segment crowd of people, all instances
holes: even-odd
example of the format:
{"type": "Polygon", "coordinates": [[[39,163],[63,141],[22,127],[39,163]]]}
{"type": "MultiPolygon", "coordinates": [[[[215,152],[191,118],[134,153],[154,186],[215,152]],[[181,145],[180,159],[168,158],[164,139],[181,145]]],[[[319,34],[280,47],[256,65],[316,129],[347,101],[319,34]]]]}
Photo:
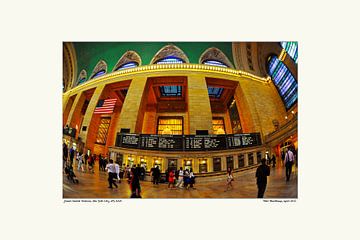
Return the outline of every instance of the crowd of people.
{"type": "MultiPolygon", "coordinates": [[[[118,188],[117,183],[121,183],[124,178],[126,178],[131,191],[131,198],[141,198],[141,186],[140,182],[145,180],[146,170],[144,166],[136,165],[131,166],[123,164],[122,167],[119,162],[115,162],[111,159],[108,159],[100,154],[98,156],[94,154],[89,155],[80,151],[78,152],[73,148],[68,149],[67,145],[64,142],[63,147],[63,168],[68,180],[74,183],[80,183],[73,169],[74,161],[75,159],[77,162],[77,170],[80,172],[94,173],[95,160],[99,162],[99,172],[108,172],[108,178],[109,188],[118,188]]],[[[179,170],[169,169],[165,171],[165,180],[158,165],[150,169],[151,182],[155,185],[159,185],[162,182],[168,182],[167,189],[195,189],[195,175],[192,168],[183,170],[181,166],[179,170]]],[[[261,165],[257,167],[255,175],[256,179],[256,183],[258,190],[257,198],[263,198],[266,189],[267,181],[267,177],[270,176],[270,166],[276,167],[276,158],[274,153],[271,158],[261,159],[261,165]]],[[[296,164],[296,153],[293,148],[289,147],[283,153],[281,156],[285,170],[286,182],[290,181],[293,164],[296,164]]],[[[225,192],[233,189],[234,176],[231,168],[228,167],[226,177],[226,185],[225,192]]]]}

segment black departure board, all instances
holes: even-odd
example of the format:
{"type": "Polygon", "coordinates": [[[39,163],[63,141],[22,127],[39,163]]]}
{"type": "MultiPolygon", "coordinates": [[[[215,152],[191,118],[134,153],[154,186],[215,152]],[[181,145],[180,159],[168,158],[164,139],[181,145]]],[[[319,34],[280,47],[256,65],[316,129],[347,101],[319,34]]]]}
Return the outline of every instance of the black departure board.
{"type": "Polygon", "coordinates": [[[141,135],[140,142],[140,148],[143,149],[152,149],[157,150],[158,148],[158,135],[141,135]]]}
{"type": "Polygon", "coordinates": [[[133,134],[122,134],[121,141],[121,146],[123,147],[138,148],[140,139],[139,135],[133,134]]]}
{"type": "Polygon", "coordinates": [[[241,134],[227,135],[227,140],[228,148],[239,148],[255,146],[261,145],[260,137],[259,134],[255,133],[256,134],[241,134]]]}
{"type": "Polygon", "coordinates": [[[168,135],[130,134],[120,133],[117,137],[115,146],[129,148],[136,148],[152,150],[171,151],[206,151],[231,149],[250,147],[261,145],[261,138],[259,133],[238,134],[224,135],[168,135]]]}
{"type": "Polygon", "coordinates": [[[183,136],[181,135],[159,135],[158,147],[160,151],[161,150],[178,151],[180,150],[181,152],[183,149],[183,136]]]}
{"type": "Polygon", "coordinates": [[[204,145],[203,146],[205,150],[220,150],[225,149],[227,148],[226,141],[226,135],[209,135],[207,136],[203,136],[203,141],[204,145]]]}
{"type": "Polygon", "coordinates": [[[184,150],[189,151],[187,150],[191,150],[195,151],[197,150],[199,151],[203,150],[203,136],[199,135],[200,136],[194,135],[185,135],[184,140],[184,150]]]}

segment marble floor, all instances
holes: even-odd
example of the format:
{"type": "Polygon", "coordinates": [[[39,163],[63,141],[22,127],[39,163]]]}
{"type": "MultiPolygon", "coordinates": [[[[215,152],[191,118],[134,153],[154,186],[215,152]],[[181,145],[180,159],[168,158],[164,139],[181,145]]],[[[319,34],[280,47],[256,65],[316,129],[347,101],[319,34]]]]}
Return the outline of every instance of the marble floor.
{"type": "MultiPolygon", "coordinates": [[[[257,198],[257,189],[255,175],[256,167],[237,174],[233,183],[234,188],[226,191],[226,176],[223,181],[216,181],[196,184],[194,189],[168,189],[167,184],[154,185],[150,182],[144,181],[141,182],[142,194],[142,198],[230,198],[257,198]]],[[[116,199],[129,198],[130,194],[129,186],[126,181],[122,181],[117,189],[108,189],[107,174],[104,172],[99,172],[97,167],[95,173],[84,173],[75,169],[75,173],[79,180],[79,184],[70,183],[65,175],[63,178],[63,198],[90,198],[94,199],[103,198],[112,198],[116,199]]],[[[298,186],[297,169],[293,166],[293,171],[289,182],[285,182],[285,168],[278,166],[275,168],[271,167],[271,172],[268,178],[267,188],[265,192],[264,198],[298,198],[298,186]]]]}

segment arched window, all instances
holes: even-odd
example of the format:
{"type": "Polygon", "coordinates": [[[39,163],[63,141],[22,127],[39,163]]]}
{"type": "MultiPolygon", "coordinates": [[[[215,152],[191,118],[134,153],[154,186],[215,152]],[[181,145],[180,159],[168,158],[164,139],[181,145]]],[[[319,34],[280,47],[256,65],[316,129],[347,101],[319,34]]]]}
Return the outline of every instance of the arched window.
{"type": "Polygon", "coordinates": [[[206,49],[201,55],[199,59],[199,63],[201,64],[205,64],[210,65],[223,67],[234,68],[233,64],[232,64],[224,53],[219,49],[214,47],[209,47],[211,48],[206,49]]]}
{"type": "Polygon", "coordinates": [[[284,49],[287,53],[294,61],[296,63],[297,63],[298,57],[298,43],[296,42],[282,42],[280,43],[282,47],[283,49],[284,47],[284,49]]]}
{"type": "Polygon", "coordinates": [[[180,58],[173,56],[168,56],[166,57],[161,59],[155,62],[155,64],[172,64],[185,63],[183,62],[185,61],[180,58]]]}
{"type": "Polygon", "coordinates": [[[90,78],[91,79],[93,79],[101,76],[106,74],[107,70],[107,65],[105,61],[101,60],[100,60],[95,67],[90,78]]]}
{"type": "Polygon", "coordinates": [[[126,63],[122,65],[115,69],[115,71],[126,69],[131,68],[138,67],[138,63],[136,62],[130,62],[126,63]]]}
{"type": "Polygon", "coordinates": [[[141,60],[140,56],[137,52],[130,50],[123,54],[115,65],[113,69],[113,72],[116,71],[131,68],[137,67],[141,65],[141,60]]]}
{"type": "Polygon", "coordinates": [[[203,63],[203,64],[216,66],[223,67],[228,67],[227,65],[219,61],[215,60],[205,60],[203,63]]]}
{"type": "Polygon", "coordinates": [[[80,73],[78,79],[76,83],[76,85],[79,85],[87,81],[87,74],[85,69],[83,69],[80,73]]]}
{"type": "Polygon", "coordinates": [[[296,103],[297,99],[297,89],[298,87],[297,82],[286,65],[275,56],[271,56],[269,60],[268,65],[268,70],[271,77],[284,103],[287,110],[289,109],[296,103]]]}
{"type": "Polygon", "coordinates": [[[151,64],[164,64],[183,63],[189,63],[189,60],[185,54],[181,49],[176,46],[172,44],[165,46],[158,51],[153,58],[150,63],[151,64]]]}

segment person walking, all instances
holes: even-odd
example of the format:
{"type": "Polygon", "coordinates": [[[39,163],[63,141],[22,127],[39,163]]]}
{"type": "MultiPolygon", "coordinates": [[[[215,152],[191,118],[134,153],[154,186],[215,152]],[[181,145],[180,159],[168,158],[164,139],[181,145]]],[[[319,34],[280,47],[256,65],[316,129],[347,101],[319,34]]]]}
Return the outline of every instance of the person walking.
{"type": "Polygon", "coordinates": [[[68,157],[68,149],[66,144],[64,141],[63,146],[63,168],[67,167],[66,166],[66,164],[68,157]]]}
{"type": "Polygon", "coordinates": [[[110,161],[107,165],[105,169],[108,171],[108,177],[109,187],[107,188],[112,188],[112,184],[113,185],[117,188],[118,188],[118,186],[114,180],[114,178],[117,178],[116,167],[114,163],[113,164],[113,160],[110,160],[110,161]]]}
{"type": "Polygon", "coordinates": [[[225,192],[229,190],[230,186],[232,190],[233,188],[232,181],[233,183],[234,179],[231,168],[229,167],[227,170],[227,177],[226,184],[226,188],[225,192]]]}
{"type": "Polygon", "coordinates": [[[262,164],[257,168],[255,177],[257,178],[258,196],[256,197],[261,198],[263,198],[267,183],[267,176],[271,175],[270,174],[270,169],[268,165],[266,165],[266,159],[263,158],[261,161],[262,164]]]}
{"type": "Polygon", "coordinates": [[[79,153],[78,162],[78,171],[82,170],[80,171],[84,172],[84,168],[83,163],[84,154],[83,153],[79,153]]]}
{"type": "Polygon", "coordinates": [[[168,188],[172,189],[172,188],[176,187],[174,185],[174,182],[175,174],[173,170],[170,170],[168,180],[168,188]]]}
{"type": "Polygon", "coordinates": [[[139,175],[135,172],[136,170],[135,168],[131,168],[131,178],[129,184],[131,192],[131,194],[130,198],[141,198],[141,189],[139,175]]]}
{"type": "Polygon", "coordinates": [[[276,165],[276,158],[274,154],[273,154],[271,159],[272,163],[272,167],[275,167],[276,165]]]}
{"type": "Polygon", "coordinates": [[[195,189],[194,187],[195,181],[195,176],[192,168],[190,168],[190,175],[189,173],[190,181],[190,188],[195,189]]]}
{"type": "Polygon", "coordinates": [[[184,173],[182,169],[182,167],[180,167],[180,169],[178,173],[178,181],[176,185],[176,187],[183,188],[183,179],[184,173]]]}
{"type": "Polygon", "coordinates": [[[292,164],[293,166],[294,160],[295,160],[294,155],[290,148],[288,148],[286,153],[285,156],[285,160],[284,160],[286,171],[286,181],[288,182],[290,179],[292,168],[292,164]]]}

